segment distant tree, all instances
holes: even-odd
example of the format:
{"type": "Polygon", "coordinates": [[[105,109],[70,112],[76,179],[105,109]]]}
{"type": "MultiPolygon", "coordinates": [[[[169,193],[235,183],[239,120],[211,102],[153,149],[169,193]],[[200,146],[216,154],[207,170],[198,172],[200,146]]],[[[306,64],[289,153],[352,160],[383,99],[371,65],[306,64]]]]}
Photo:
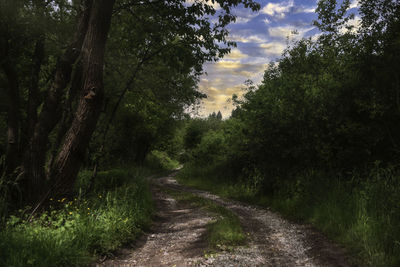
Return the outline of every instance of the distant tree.
{"type": "Polygon", "coordinates": [[[206,131],[208,130],[204,120],[200,119],[193,119],[188,122],[184,136],[184,147],[189,150],[194,148],[200,143],[203,136],[206,131]]]}
{"type": "Polygon", "coordinates": [[[220,111],[219,110],[216,116],[216,119],[221,120],[222,120],[222,115],[220,111]]]}

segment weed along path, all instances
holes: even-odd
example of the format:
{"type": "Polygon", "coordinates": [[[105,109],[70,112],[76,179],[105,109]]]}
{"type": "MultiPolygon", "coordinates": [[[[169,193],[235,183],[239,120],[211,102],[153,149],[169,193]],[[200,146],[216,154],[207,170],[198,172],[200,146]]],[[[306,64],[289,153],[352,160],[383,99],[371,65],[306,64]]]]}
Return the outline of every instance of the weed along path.
{"type": "Polygon", "coordinates": [[[349,266],[346,255],[341,248],[331,243],[320,234],[307,226],[290,223],[271,211],[230,200],[224,200],[207,192],[185,187],[178,184],[172,175],[161,178],[153,179],[153,193],[158,212],[151,230],[135,243],[133,248],[123,250],[114,258],[106,261],[96,266],[349,266]],[[210,248],[209,238],[210,226],[224,216],[229,216],[230,212],[239,219],[245,238],[245,244],[237,246],[227,246],[210,248]],[[214,211],[224,209],[220,215],[214,211]],[[193,205],[193,201],[203,204],[193,205]]]}

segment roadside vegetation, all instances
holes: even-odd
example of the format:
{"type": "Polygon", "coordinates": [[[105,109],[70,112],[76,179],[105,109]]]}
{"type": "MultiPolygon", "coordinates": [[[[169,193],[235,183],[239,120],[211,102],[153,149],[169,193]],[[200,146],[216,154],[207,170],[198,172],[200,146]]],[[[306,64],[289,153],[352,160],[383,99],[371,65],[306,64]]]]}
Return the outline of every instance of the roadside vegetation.
{"type": "Polygon", "coordinates": [[[79,176],[74,198],[48,199],[46,203],[46,209],[29,220],[30,210],[27,206],[25,210],[16,211],[7,221],[5,227],[0,230],[0,266],[81,266],[89,264],[98,258],[110,255],[123,245],[134,240],[150,225],[153,208],[152,201],[146,178],[150,173],[146,168],[124,168],[100,172],[94,184],[94,189],[88,192],[91,172],[82,171],[79,176]]]}
{"type": "Polygon", "coordinates": [[[356,187],[352,182],[345,183],[334,175],[329,176],[321,173],[311,173],[297,176],[295,182],[275,189],[273,193],[266,193],[245,181],[233,182],[225,178],[223,173],[215,174],[212,169],[208,172],[198,167],[185,165],[184,169],[178,174],[177,179],[181,184],[212,192],[223,197],[234,199],[261,206],[271,208],[291,220],[310,223],[323,232],[331,239],[346,246],[349,252],[357,258],[360,264],[372,266],[397,266],[399,249],[398,242],[400,235],[397,222],[399,218],[398,206],[400,185],[396,182],[386,182],[394,178],[390,170],[378,169],[365,181],[356,187]]]}

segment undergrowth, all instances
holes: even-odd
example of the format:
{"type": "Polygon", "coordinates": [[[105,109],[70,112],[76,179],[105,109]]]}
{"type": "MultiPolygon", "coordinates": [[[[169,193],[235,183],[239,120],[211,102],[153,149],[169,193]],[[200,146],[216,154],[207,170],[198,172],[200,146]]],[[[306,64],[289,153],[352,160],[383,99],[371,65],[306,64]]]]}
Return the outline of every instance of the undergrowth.
{"type": "Polygon", "coordinates": [[[223,197],[231,198],[271,208],[279,212],[289,219],[310,223],[323,232],[330,238],[346,246],[351,254],[355,256],[357,264],[373,266],[400,266],[400,230],[399,226],[400,218],[400,176],[390,169],[383,169],[378,167],[362,180],[356,172],[347,180],[328,173],[310,171],[298,174],[291,182],[284,183],[271,194],[264,193],[251,182],[232,182],[216,173],[210,168],[200,168],[188,163],[177,176],[179,182],[188,186],[210,191],[223,197]]]}
{"type": "Polygon", "coordinates": [[[77,190],[77,197],[72,199],[49,199],[49,209],[38,216],[31,222],[27,221],[27,213],[22,209],[7,220],[6,227],[0,231],[0,266],[83,266],[88,264],[97,257],[111,253],[124,244],[135,239],[150,222],[152,211],[152,202],[148,184],[144,177],[149,173],[143,169],[115,169],[99,173],[94,185],[94,189],[91,194],[83,196],[89,182],[90,172],[80,172],[77,190]]]}

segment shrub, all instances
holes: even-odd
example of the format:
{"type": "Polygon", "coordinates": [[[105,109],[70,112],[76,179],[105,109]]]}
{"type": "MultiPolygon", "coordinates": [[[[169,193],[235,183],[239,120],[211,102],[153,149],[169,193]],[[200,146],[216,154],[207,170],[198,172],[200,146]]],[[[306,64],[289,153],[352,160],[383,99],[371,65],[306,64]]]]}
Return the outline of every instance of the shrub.
{"type": "Polygon", "coordinates": [[[168,154],[166,152],[155,150],[153,150],[147,155],[146,160],[146,165],[153,169],[160,170],[172,170],[176,169],[179,165],[179,162],[170,158],[168,154]]]}

